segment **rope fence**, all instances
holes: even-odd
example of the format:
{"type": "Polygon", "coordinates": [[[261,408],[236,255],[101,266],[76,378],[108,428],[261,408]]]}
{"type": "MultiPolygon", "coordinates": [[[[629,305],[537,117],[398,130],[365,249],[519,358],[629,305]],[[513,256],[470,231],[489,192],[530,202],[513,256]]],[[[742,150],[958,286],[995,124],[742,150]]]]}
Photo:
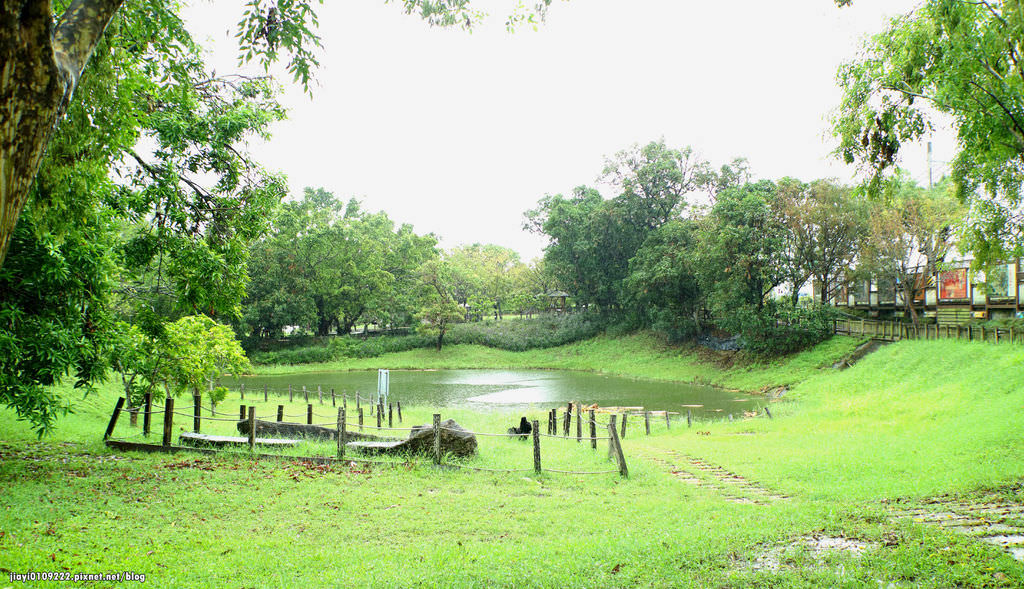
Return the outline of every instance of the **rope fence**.
{"type": "MultiPolygon", "coordinates": [[[[337,458],[332,460],[344,461],[347,435],[350,427],[365,431],[421,431],[432,432],[434,461],[435,465],[482,472],[517,473],[530,472],[530,469],[508,469],[481,467],[444,460],[442,432],[488,438],[533,438],[534,472],[587,475],[619,473],[623,477],[629,476],[613,416],[603,427],[607,428],[608,436],[596,436],[597,421],[593,417],[593,410],[585,423],[590,426],[590,434],[587,438],[596,450],[598,440],[608,441],[608,458],[617,462],[617,470],[579,471],[542,467],[540,439],[560,437],[541,433],[539,422],[534,420],[528,430],[522,432],[511,430],[507,433],[478,432],[442,425],[439,414],[434,414],[432,426],[422,426],[418,428],[400,428],[382,425],[379,409],[377,426],[364,424],[360,408],[357,423],[351,423],[344,408],[338,410],[338,419],[327,422],[312,423],[312,416],[325,417],[312,412],[312,405],[308,405],[307,423],[284,422],[282,408],[279,404],[276,422],[295,427],[337,428],[332,438],[337,439],[337,458]]],[[[231,422],[240,425],[248,421],[247,440],[239,438],[218,438],[217,443],[248,444],[250,457],[255,454],[257,422],[254,406],[240,406],[239,418],[205,416],[201,413],[208,408],[202,405],[200,396],[193,396],[193,413],[174,410],[175,399],[171,396],[165,400],[163,415],[162,441],[160,445],[133,442],[137,437],[149,437],[152,411],[152,398],[147,394],[144,431],[134,436],[111,438],[125,403],[124,397],[118,400],[103,439],[109,445],[121,448],[171,452],[185,450],[245,455],[235,452],[171,445],[174,416],[193,419],[193,434],[200,434],[202,421],[231,422]]],[[[258,454],[259,457],[274,456],[299,460],[321,460],[325,457],[258,454]]],[[[378,461],[359,458],[351,462],[365,463],[398,464],[392,461],[378,461]]],[[[577,428],[580,434],[584,423],[578,411],[577,428]]],[[[209,437],[197,436],[193,439],[214,441],[209,437]]],[[[404,440],[395,440],[395,448],[404,440]]],[[[548,415],[554,418],[557,413],[553,412],[548,415]]],[[[577,437],[578,442],[584,438],[577,437]]]]}

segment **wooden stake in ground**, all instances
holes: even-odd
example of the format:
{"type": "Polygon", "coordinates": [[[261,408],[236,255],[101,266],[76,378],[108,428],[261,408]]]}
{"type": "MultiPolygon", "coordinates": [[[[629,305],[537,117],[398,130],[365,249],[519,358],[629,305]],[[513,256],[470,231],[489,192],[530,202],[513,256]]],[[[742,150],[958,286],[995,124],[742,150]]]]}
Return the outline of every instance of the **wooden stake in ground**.
{"type": "Polygon", "coordinates": [[[148,437],[150,435],[151,427],[152,403],[152,393],[146,393],[144,397],[144,404],[145,408],[144,419],[144,436],[148,437]]]}
{"type": "Polygon", "coordinates": [[[576,428],[577,437],[577,441],[579,444],[582,440],[582,416],[581,407],[578,401],[575,404],[575,414],[577,427],[576,428]]]}
{"type": "Polygon", "coordinates": [[[313,405],[311,404],[307,404],[307,422],[308,426],[313,424],[313,405]]]}
{"type": "Polygon", "coordinates": [[[646,435],[650,435],[651,431],[650,426],[650,411],[645,411],[644,414],[646,435]]]}
{"type": "Polygon", "coordinates": [[[440,465],[442,460],[440,439],[441,437],[441,432],[440,428],[441,418],[440,414],[433,414],[433,440],[434,460],[435,464],[440,465]]]}
{"type": "Polygon", "coordinates": [[[628,470],[622,449],[620,440],[617,432],[613,426],[609,425],[608,429],[610,438],[613,443],[616,459],[619,467],[620,475],[624,478],[628,477],[628,470]]]}
{"type": "Polygon", "coordinates": [[[533,420],[532,425],[534,463],[535,473],[540,474],[542,470],[541,465],[541,452],[540,445],[539,422],[538,420],[533,420]]]}
{"type": "Polygon", "coordinates": [[[171,438],[173,423],[174,400],[171,396],[165,399],[162,446],[169,447],[171,444],[171,438]]]}
{"type": "Polygon", "coordinates": [[[589,412],[591,445],[593,450],[596,450],[597,446],[596,431],[596,425],[595,410],[590,408],[589,412]]]}
{"type": "Polygon", "coordinates": [[[284,406],[282,405],[278,405],[277,408],[277,421],[279,422],[283,422],[284,418],[284,406]]]}
{"type": "Polygon", "coordinates": [[[245,420],[246,418],[246,407],[244,404],[240,405],[239,420],[245,420]]]}
{"type": "Polygon", "coordinates": [[[621,437],[624,438],[626,437],[627,429],[627,421],[628,413],[622,413],[621,433],[621,437]]]}
{"type": "Polygon", "coordinates": [[[338,410],[338,440],[337,455],[339,459],[344,459],[346,439],[346,416],[344,407],[338,410]]]}
{"type": "Polygon", "coordinates": [[[201,421],[201,395],[194,395],[193,399],[194,403],[193,430],[196,433],[200,433],[201,421]]]}
{"type": "Polygon", "coordinates": [[[398,420],[400,424],[401,424],[403,420],[402,417],[402,412],[400,400],[396,402],[397,408],[398,420]]]}
{"type": "MultiPolygon", "coordinates": [[[[615,455],[614,450],[612,438],[609,435],[608,452],[608,459],[613,459],[615,455]]],[[[617,415],[613,413],[610,417],[610,421],[609,426],[611,430],[617,429],[617,415]]]]}
{"type": "Polygon", "coordinates": [[[268,387],[265,383],[264,388],[264,399],[265,403],[268,402],[268,387]]]}
{"type": "MultiPolygon", "coordinates": [[[[358,409],[358,424],[360,432],[363,432],[364,416],[363,410],[360,406],[358,409]]],[[[358,397],[357,395],[357,399],[358,401],[358,397]]]]}
{"type": "Polygon", "coordinates": [[[255,450],[255,440],[256,436],[255,429],[255,406],[250,406],[248,409],[248,427],[249,425],[248,442],[249,448],[251,452],[255,450]]]}
{"type": "Polygon", "coordinates": [[[104,441],[108,440],[111,436],[118,420],[121,411],[126,401],[124,397],[120,397],[117,401],[103,438],[104,441]]]}

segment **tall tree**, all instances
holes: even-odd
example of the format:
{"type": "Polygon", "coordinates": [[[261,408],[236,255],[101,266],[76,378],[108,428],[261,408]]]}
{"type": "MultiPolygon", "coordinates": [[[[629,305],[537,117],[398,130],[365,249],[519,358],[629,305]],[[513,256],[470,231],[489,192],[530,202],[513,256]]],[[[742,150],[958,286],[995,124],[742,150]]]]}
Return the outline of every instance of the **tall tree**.
{"type": "MultiPolygon", "coordinates": [[[[911,13],[893,20],[887,29],[867,42],[860,58],[841,67],[838,79],[845,93],[834,122],[834,131],[841,141],[837,152],[846,162],[860,164],[871,181],[870,186],[876,194],[886,190],[882,180],[898,166],[901,148],[924,137],[932,128],[935,112],[950,117],[957,133],[958,151],[951,169],[958,196],[972,207],[976,221],[970,228],[980,264],[990,258],[1024,254],[1024,211],[1020,195],[1024,172],[1024,13],[1018,0],[928,0],[911,13]]],[[[849,0],[838,0],[840,5],[850,4],[849,0]]]]}
{"type": "MultiPolygon", "coordinates": [[[[4,262],[16,223],[29,198],[29,190],[41,164],[44,152],[62,116],[69,106],[90,61],[115,16],[124,5],[154,22],[156,31],[160,30],[161,16],[174,13],[178,4],[164,0],[76,0],[52,2],[48,0],[14,0],[3,2],[0,14],[0,63],[4,64],[4,75],[0,76],[0,99],[5,113],[0,119],[0,268],[4,262]]],[[[249,0],[237,33],[242,59],[255,60],[267,66],[285,56],[288,71],[307,88],[318,61],[313,51],[320,44],[315,29],[318,23],[312,0],[294,1],[277,0],[265,4],[259,0],[249,0]]],[[[431,25],[471,27],[485,15],[468,1],[401,0],[405,13],[417,13],[431,25]]],[[[543,17],[552,0],[540,0],[529,7],[521,5],[506,20],[509,29],[525,23],[534,24],[543,17]]],[[[115,25],[114,36],[122,33],[115,25]]]]}

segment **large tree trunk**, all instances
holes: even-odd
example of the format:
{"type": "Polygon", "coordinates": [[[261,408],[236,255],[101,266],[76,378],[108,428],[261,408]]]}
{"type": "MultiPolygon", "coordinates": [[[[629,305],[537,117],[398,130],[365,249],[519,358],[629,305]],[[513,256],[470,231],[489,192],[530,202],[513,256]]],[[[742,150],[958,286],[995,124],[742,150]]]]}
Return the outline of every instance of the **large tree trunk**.
{"type": "Polygon", "coordinates": [[[3,264],[19,215],[24,207],[47,145],[71,98],[83,70],[109,22],[124,0],[73,0],[57,23],[53,22],[50,0],[4,0],[0,14],[0,140],[0,268],[3,264]]]}

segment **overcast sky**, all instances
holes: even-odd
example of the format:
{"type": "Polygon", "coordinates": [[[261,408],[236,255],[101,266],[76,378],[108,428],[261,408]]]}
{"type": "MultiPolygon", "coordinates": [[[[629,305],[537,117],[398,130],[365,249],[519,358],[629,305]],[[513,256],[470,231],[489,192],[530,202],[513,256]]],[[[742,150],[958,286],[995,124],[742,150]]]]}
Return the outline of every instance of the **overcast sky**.
{"type": "MultiPolygon", "coordinates": [[[[286,173],[294,195],[306,186],[323,187],[342,198],[359,197],[370,210],[385,210],[395,221],[412,223],[418,232],[436,232],[445,247],[474,242],[495,243],[519,250],[526,260],[541,255],[544,241],[521,230],[522,214],[546,194],[566,193],[579,184],[594,184],[605,158],[626,147],[664,137],[671,147],[690,145],[717,166],[736,156],[747,157],[757,178],[851,179],[853,170],[834,161],[827,119],[841,97],[834,77],[838,65],[855,56],[864,35],[882,30],[889,19],[916,6],[912,0],[857,0],[853,8],[837,9],[832,0],[733,0],[726,2],[683,0],[576,0],[555,3],[540,30],[504,31],[503,17],[516,2],[503,0],[477,2],[492,12],[492,20],[473,32],[434,29],[383,0],[336,0],[318,8],[323,48],[312,99],[284,78],[289,119],[273,127],[274,140],[252,148],[266,166],[286,173]]],[[[242,3],[197,1],[185,11],[190,29],[208,47],[219,74],[237,70],[233,34],[242,3]]],[[[909,151],[903,163],[920,181],[928,178],[924,148],[909,151]]],[[[936,137],[936,160],[950,160],[950,140],[936,137]]]]}

